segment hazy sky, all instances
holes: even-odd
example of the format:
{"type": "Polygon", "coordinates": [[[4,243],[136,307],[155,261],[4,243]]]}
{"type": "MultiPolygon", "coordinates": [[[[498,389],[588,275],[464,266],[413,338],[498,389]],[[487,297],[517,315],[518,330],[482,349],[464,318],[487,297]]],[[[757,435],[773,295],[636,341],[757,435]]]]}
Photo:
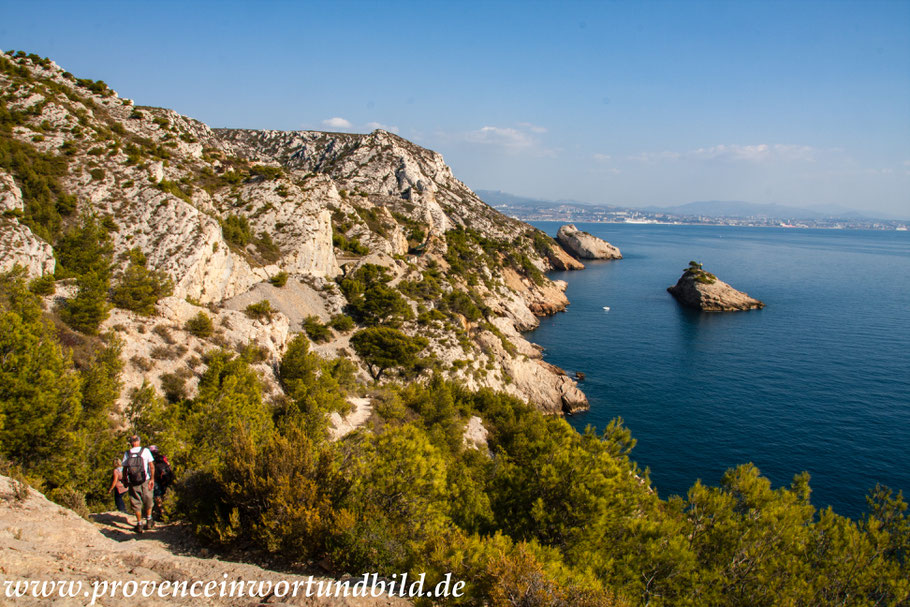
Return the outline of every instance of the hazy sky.
{"type": "Polygon", "coordinates": [[[624,205],[671,205],[697,200],[738,200],[803,205],[837,205],[910,218],[910,1],[812,2],[447,2],[428,0],[417,2],[50,2],[0,0],[0,47],[47,55],[78,76],[102,79],[138,104],[166,106],[219,127],[368,131],[382,127],[442,153],[458,177],[474,189],[496,189],[539,198],[564,198],[624,205]]]}

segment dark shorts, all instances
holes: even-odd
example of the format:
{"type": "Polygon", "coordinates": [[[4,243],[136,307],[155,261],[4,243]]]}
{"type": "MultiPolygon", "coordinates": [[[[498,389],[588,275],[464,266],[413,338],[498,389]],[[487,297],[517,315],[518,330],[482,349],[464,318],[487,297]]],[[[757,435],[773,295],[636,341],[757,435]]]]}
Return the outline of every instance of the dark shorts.
{"type": "Polygon", "coordinates": [[[145,482],[140,485],[129,487],[128,492],[133,511],[141,510],[145,513],[150,513],[153,503],[153,489],[149,487],[149,483],[145,482]]]}
{"type": "Polygon", "coordinates": [[[164,485],[156,482],[154,486],[154,490],[153,495],[155,497],[164,497],[168,489],[168,485],[164,485]]]}

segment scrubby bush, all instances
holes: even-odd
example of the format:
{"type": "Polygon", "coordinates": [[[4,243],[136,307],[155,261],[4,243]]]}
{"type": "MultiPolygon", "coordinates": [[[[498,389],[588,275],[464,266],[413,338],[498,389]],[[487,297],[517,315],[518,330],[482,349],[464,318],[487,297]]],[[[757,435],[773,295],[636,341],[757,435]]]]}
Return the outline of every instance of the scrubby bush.
{"type": "Polygon", "coordinates": [[[306,317],[303,323],[303,327],[308,337],[313,341],[317,343],[328,342],[332,337],[332,332],[327,326],[320,321],[319,317],[313,315],[306,317]]]}
{"type": "Polygon", "coordinates": [[[703,284],[712,284],[716,282],[716,276],[704,270],[702,264],[693,260],[689,262],[688,267],[683,271],[687,275],[693,276],[696,281],[703,284]]]}
{"type": "Polygon", "coordinates": [[[285,287],[288,279],[288,273],[284,271],[281,271],[270,278],[269,280],[271,284],[279,288],[285,287]]]}
{"type": "Polygon", "coordinates": [[[143,315],[152,315],[155,311],[155,306],[161,298],[169,296],[173,293],[173,283],[170,278],[165,272],[158,270],[150,270],[146,267],[147,261],[145,255],[138,249],[132,249],[130,253],[130,263],[117,285],[112,290],[111,299],[115,306],[124,309],[131,310],[143,315]]]}
{"type": "Polygon", "coordinates": [[[54,295],[56,289],[54,275],[52,274],[45,274],[30,281],[28,287],[31,292],[40,296],[54,295]]]}
{"type": "Polygon", "coordinates": [[[111,268],[111,259],[113,252],[113,247],[108,230],[93,216],[85,214],[79,226],[71,229],[60,237],[54,247],[57,264],[55,271],[55,276],[58,280],[63,278],[78,277],[92,272],[105,281],[109,279],[111,268]]]}
{"type": "Polygon", "coordinates": [[[413,311],[398,291],[387,285],[391,278],[385,268],[374,264],[364,264],[351,275],[341,280],[341,289],[349,303],[347,308],[351,316],[357,321],[366,325],[381,325],[397,326],[403,321],[413,318],[413,311]]]}
{"type": "Polygon", "coordinates": [[[244,309],[248,317],[258,320],[267,320],[271,318],[273,311],[269,300],[262,300],[256,303],[250,304],[244,309]]]}
{"type": "Polygon", "coordinates": [[[259,254],[265,261],[273,263],[280,259],[281,253],[280,247],[273,241],[269,233],[263,231],[255,241],[255,245],[259,254]]]}
{"type": "Polygon", "coordinates": [[[267,180],[273,180],[280,177],[285,173],[281,167],[277,167],[261,165],[255,165],[249,169],[251,177],[258,177],[267,180]]]}
{"type": "Polygon", "coordinates": [[[208,338],[214,333],[214,324],[212,318],[204,312],[201,311],[185,323],[185,330],[197,337],[202,338],[208,338]]]}
{"type": "Polygon", "coordinates": [[[222,230],[225,239],[230,243],[243,247],[250,243],[253,235],[248,221],[246,217],[231,214],[221,222],[222,230]]]}
{"type": "Polygon", "coordinates": [[[343,333],[352,330],[356,325],[355,321],[351,317],[344,314],[336,314],[330,319],[328,326],[335,330],[343,333]]]}
{"type": "Polygon", "coordinates": [[[369,254],[369,248],[361,243],[357,238],[348,238],[343,234],[335,232],[333,235],[333,245],[343,251],[359,256],[363,256],[369,254]]]}
{"type": "Polygon", "coordinates": [[[469,294],[463,291],[451,291],[442,297],[441,306],[454,314],[459,314],[469,321],[477,321],[483,317],[483,313],[474,300],[469,294]]]}
{"type": "Polygon", "coordinates": [[[185,379],[174,373],[167,373],[160,376],[161,386],[164,394],[168,401],[175,402],[185,399],[187,395],[185,379]]]}
{"type": "Polygon", "coordinates": [[[109,309],[107,298],[108,280],[104,277],[95,272],[89,272],[77,278],[78,291],[74,298],[65,302],[59,312],[62,319],[72,328],[86,334],[93,335],[97,333],[100,325],[108,317],[109,309]]]}
{"type": "Polygon", "coordinates": [[[411,369],[417,362],[417,355],[428,343],[424,337],[410,337],[398,330],[390,327],[371,327],[357,332],[351,339],[351,345],[367,365],[374,379],[379,380],[385,371],[395,368],[411,369]]]}

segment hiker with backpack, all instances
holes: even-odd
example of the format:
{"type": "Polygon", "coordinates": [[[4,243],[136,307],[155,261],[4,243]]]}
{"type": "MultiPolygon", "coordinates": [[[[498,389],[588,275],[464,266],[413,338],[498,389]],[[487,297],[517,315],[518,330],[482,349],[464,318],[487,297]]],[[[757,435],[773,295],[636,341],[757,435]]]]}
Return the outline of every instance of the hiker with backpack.
{"type": "Polygon", "coordinates": [[[154,458],[150,450],[141,446],[140,436],[134,435],[129,439],[130,449],[124,453],[122,464],[122,482],[127,487],[131,505],[136,516],[137,523],[134,529],[140,535],[143,531],[143,517],[145,530],[151,529],[155,524],[151,516],[153,501],[154,481],[155,469],[154,458]]]}
{"type": "Polygon", "coordinates": [[[153,456],[154,460],[154,488],[153,495],[154,499],[153,518],[156,520],[163,520],[163,513],[162,509],[164,497],[174,477],[168,458],[153,444],[149,449],[153,456]]]}

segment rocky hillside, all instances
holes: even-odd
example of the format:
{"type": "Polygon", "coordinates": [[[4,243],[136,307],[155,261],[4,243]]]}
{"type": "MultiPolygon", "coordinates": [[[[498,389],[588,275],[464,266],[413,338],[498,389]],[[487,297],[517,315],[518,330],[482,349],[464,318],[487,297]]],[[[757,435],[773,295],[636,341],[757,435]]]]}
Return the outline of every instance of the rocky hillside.
{"type": "MultiPolygon", "coordinates": [[[[520,335],[538,325],[537,317],[562,310],[567,304],[563,283],[550,281],[542,272],[579,266],[545,234],[496,212],[453,176],[440,155],[382,130],[365,135],[216,129],[167,109],[140,106],[119,97],[102,82],[78,79],[45,58],[11,53],[0,57],[0,133],[4,145],[0,160],[0,232],[0,271],[21,265],[35,278],[58,270],[60,240],[90,215],[104,226],[113,248],[114,285],[140,253],[145,268],[163,271],[173,282],[172,294],[160,300],[152,316],[115,309],[100,328],[123,336],[125,396],[145,379],[159,385],[163,375],[180,375],[191,395],[195,379],[204,369],[197,355],[215,346],[240,349],[253,342],[265,353],[260,369],[268,381],[290,337],[308,323],[322,326],[348,312],[350,303],[339,283],[362,268],[385,267],[385,284],[402,296],[410,309],[401,315],[400,330],[427,338],[422,363],[472,388],[491,387],[520,397],[551,413],[587,407],[586,398],[563,372],[541,360],[539,349],[520,335]],[[214,330],[207,335],[187,331],[187,322],[202,312],[214,319],[214,330]],[[268,300],[265,314],[249,314],[246,307],[268,300]]],[[[366,369],[349,346],[353,328],[341,323],[324,332],[315,350],[326,356],[343,355],[366,369]]],[[[46,299],[50,310],[67,304],[76,291],[63,280],[46,299]]]]}

